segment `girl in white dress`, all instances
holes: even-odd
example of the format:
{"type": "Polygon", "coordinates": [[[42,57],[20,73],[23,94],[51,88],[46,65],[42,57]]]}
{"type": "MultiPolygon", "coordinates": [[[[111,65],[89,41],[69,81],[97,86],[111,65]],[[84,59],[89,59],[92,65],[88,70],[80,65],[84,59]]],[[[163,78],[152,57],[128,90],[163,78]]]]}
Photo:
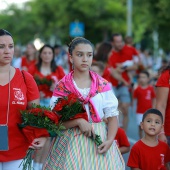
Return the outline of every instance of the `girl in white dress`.
{"type": "Polygon", "coordinates": [[[57,100],[71,93],[75,93],[85,107],[88,117],[89,121],[84,120],[86,119],[79,118],[72,120],[67,121],[62,124],[68,129],[63,131],[63,136],[57,137],[54,141],[50,152],[46,162],[43,169],[46,170],[94,170],[98,169],[113,170],[124,170],[124,162],[122,157],[115,143],[113,142],[118,128],[118,121],[117,117],[119,113],[118,110],[118,102],[109,85],[108,82],[97,74],[91,71],[90,70],[93,58],[93,50],[91,42],[84,38],[80,37],[73,39],[69,46],[70,60],[73,66],[73,71],[64,77],[57,85],[53,93],[51,100],[51,107],[53,108],[57,100]],[[97,146],[91,138],[95,133],[101,136],[103,143],[97,147],[97,146]],[[105,123],[103,122],[103,118],[108,118],[107,128],[105,123]]]}

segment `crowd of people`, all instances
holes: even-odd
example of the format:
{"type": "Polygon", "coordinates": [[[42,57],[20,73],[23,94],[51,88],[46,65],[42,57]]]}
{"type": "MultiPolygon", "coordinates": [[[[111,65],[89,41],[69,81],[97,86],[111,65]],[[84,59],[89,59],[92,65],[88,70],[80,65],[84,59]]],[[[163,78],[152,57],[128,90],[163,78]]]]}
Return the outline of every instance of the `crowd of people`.
{"type": "Polygon", "coordinates": [[[3,99],[0,103],[0,132],[6,140],[6,147],[0,147],[0,170],[23,169],[19,166],[29,146],[35,150],[33,159],[33,164],[34,170],[63,170],[74,169],[81,170],[96,169],[108,169],[123,170],[127,166],[134,170],[169,169],[170,155],[170,129],[169,125],[170,117],[170,96],[169,92],[170,78],[170,67],[169,63],[162,59],[162,66],[153,73],[153,60],[148,51],[144,53],[133,46],[133,41],[131,37],[127,37],[123,38],[121,34],[113,34],[110,41],[100,43],[96,46],[86,39],[82,37],[77,37],[72,40],[68,46],[68,51],[64,50],[61,45],[53,45],[45,44],[38,52],[33,44],[27,44],[24,54],[16,47],[14,48],[13,36],[6,30],[0,28],[0,93],[3,99]],[[88,117],[88,121],[80,118],[63,122],[65,129],[62,136],[52,137],[47,138],[43,137],[34,139],[31,147],[17,125],[22,120],[18,110],[23,110],[31,107],[33,103],[43,106],[53,108],[58,99],[68,95],[73,92],[82,103],[86,111],[88,117]],[[136,121],[139,128],[139,141],[131,147],[126,134],[129,121],[129,107],[134,107],[136,114],[136,121]],[[103,143],[97,147],[90,139],[96,132],[102,137],[103,143]],[[130,155],[126,166],[122,155],[129,152],[130,155]]]}

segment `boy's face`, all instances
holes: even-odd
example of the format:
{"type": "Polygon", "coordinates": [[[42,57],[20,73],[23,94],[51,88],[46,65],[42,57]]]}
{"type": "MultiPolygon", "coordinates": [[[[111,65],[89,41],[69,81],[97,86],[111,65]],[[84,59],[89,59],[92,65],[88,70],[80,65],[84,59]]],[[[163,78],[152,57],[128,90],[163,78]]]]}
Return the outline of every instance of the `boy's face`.
{"type": "Polygon", "coordinates": [[[147,75],[143,73],[141,73],[140,72],[138,81],[140,85],[147,85],[149,81],[149,79],[147,75]]]}
{"type": "Polygon", "coordinates": [[[144,131],[146,135],[150,136],[154,136],[160,133],[161,130],[163,126],[162,121],[160,117],[161,116],[159,116],[155,114],[149,113],[151,114],[148,114],[145,118],[143,122],[141,122],[141,127],[144,131]]]}

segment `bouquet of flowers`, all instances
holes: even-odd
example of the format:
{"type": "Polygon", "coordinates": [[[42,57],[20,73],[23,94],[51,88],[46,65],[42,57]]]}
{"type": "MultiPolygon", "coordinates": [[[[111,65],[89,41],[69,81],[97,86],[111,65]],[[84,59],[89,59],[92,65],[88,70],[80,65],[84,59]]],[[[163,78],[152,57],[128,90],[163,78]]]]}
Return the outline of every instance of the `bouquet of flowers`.
{"type": "MultiPolygon", "coordinates": [[[[88,116],[81,102],[77,97],[75,94],[72,93],[67,96],[62,98],[59,98],[55,104],[55,106],[52,111],[58,115],[59,117],[59,121],[63,121],[72,120],[78,118],[82,118],[88,121],[88,116]]],[[[95,134],[95,140],[92,135],[91,138],[96,144],[98,146],[102,144],[102,141],[100,135],[95,134]]]]}
{"type": "Polygon", "coordinates": [[[34,78],[38,87],[39,91],[43,91],[46,96],[46,97],[51,96],[51,92],[52,93],[50,90],[51,87],[53,82],[55,81],[50,77],[52,76],[48,76],[41,78],[39,76],[35,75],[34,78]]]}
{"type": "MultiPolygon", "coordinates": [[[[50,110],[50,108],[42,107],[39,105],[33,105],[31,109],[21,111],[22,123],[17,125],[21,128],[22,131],[29,142],[31,145],[32,141],[36,138],[43,137],[49,137],[49,136],[53,137],[59,135],[61,135],[61,131],[65,129],[59,121],[59,117],[55,113],[50,110]]],[[[32,161],[32,155],[34,151],[34,149],[29,148],[25,157],[21,163],[20,166],[23,165],[23,170],[30,170],[32,169],[31,165],[32,161]]]]}
{"type": "Polygon", "coordinates": [[[51,76],[48,76],[41,78],[39,76],[35,76],[34,78],[38,86],[39,85],[44,85],[44,84],[48,86],[49,88],[52,84],[53,80],[52,81],[51,76]]]}

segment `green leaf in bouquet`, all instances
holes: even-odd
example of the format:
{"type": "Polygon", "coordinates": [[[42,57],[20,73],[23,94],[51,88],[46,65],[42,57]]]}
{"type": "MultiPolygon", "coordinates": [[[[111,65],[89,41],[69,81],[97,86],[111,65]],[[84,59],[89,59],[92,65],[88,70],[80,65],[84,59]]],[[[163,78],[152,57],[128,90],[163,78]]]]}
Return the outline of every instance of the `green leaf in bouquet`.
{"type": "Polygon", "coordinates": [[[97,146],[101,145],[103,143],[101,138],[100,135],[95,134],[95,138],[94,139],[92,134],[91,138],[95,143],[97,146]]]}

